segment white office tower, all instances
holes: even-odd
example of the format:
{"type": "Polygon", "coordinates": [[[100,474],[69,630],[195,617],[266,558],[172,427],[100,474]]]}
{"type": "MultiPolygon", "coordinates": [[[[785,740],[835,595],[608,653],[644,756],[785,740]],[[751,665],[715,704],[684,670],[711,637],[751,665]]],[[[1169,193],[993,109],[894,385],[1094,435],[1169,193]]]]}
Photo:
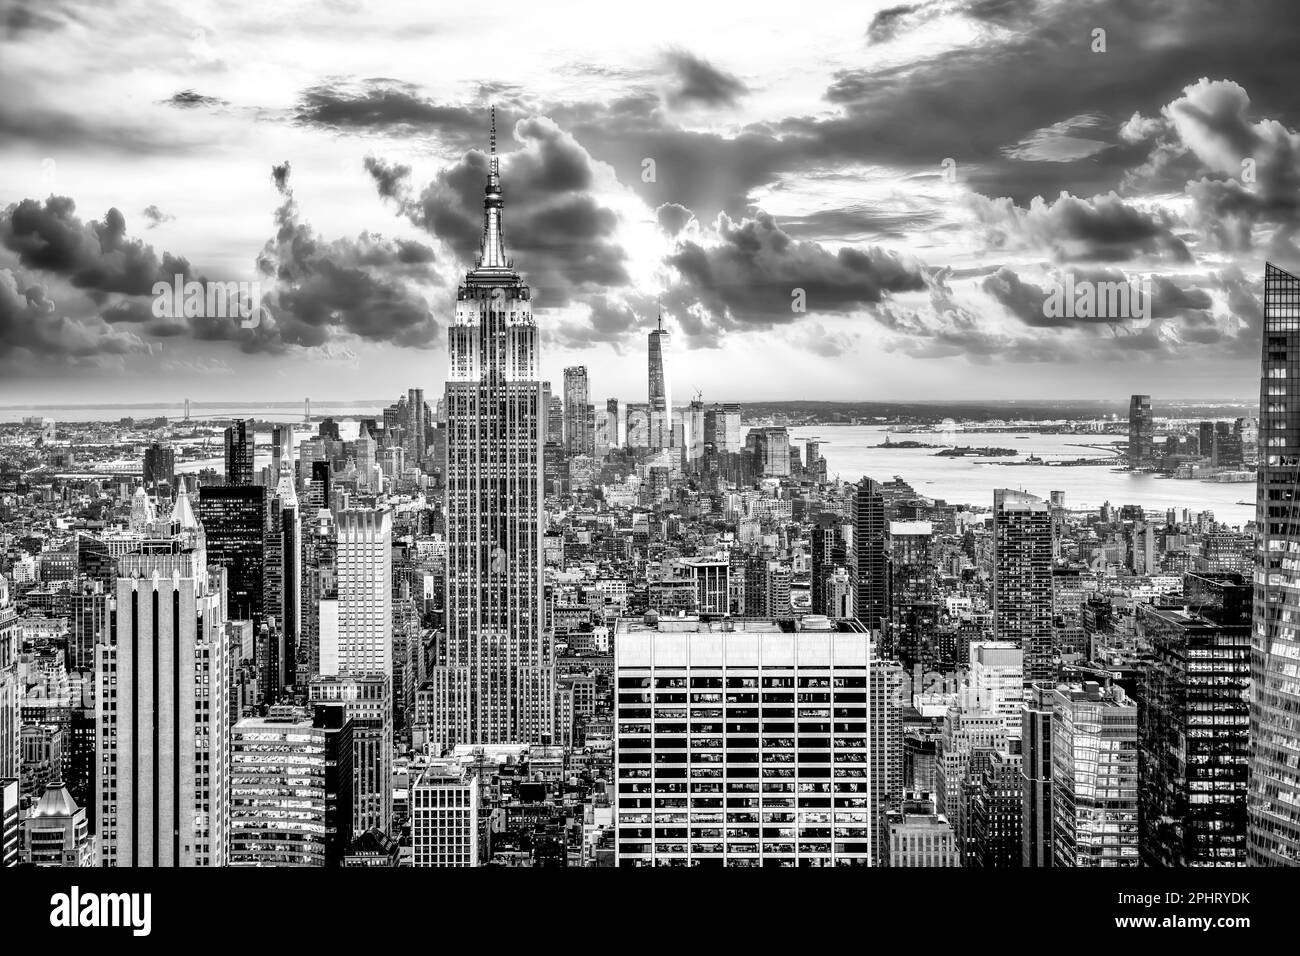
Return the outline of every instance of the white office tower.
{"type": "Polygon", "coordinates": [[[971,711],[1000,715],[1004,721],[1008,738],[1021,738],[1021,707],[1025,697],[1023,674],[1023,651],[1017,644],[1007,641],[973,642],[970,646],[970,664],[966,708],[971,711]]]}
{"type": "Polygon", "coordinates": [[[415,867],[473,867],[478,865],[478,781],[459,764],[433,764],[425,769],[411,789],[410,799],[412,862],[415,867]]]}
{"type": "Polygon", "coordinates": [[[502,232],[502,193],[493,125],[482,242],[477,264],[458,289],[456,316],[449,330],[449,364],[445,403],[447,418],[446,524],[448,537],[445,657],[429,676],[436,689],[431,730],[434,739],[456,743],[548,742],[553,737],[554,673],[550,635],[546,632],[543,597],[543,443],[546,421],[538,363],[538,329],[531,309],[530,290],[505,254],[502,232]]]}
{"type": "Polygon", "coordinates": [[[889,789],[901,785],[901,753],[890,755],[891,742],[901,743],[901,703],[889,690],[902,680],[897,665],[873,663],[868,633],[857,620],[834,622],[817,615],[795,620],[708,620],[647,614],[645,619],[620,619],[615,632],[617,829],[617,865],[872,866],[889,789]]]}
{"type": "Polygon", "coordinates": [[[231,734],[231,866],[319,867],[325,866],[326,730],[315,726],[305,713],[286,706],[277,706],[265,717],[247,717],[236,723],[231,734]]]}
{"type": "Polygon", "coordinates": [[[146,540],[139,551],[121,556],[108,641],[96,645],[96,681],[97,827],[104,866],[225,866],[228,861],[229,784],[228,757],[230,722],[227,651],[223,617],[225,571],[208,573],[202,529],[187,504],[177,504],[178,523],[171,538],[146,540]]]}
{"type": "Polygon", "coordinates": [[[329,639],[337,641],[337,647],[326,650],[325,602],[322,602],[322,674],[347,673],[374,673],[392,675],[392,629],[393,617],[391,544],[392,534],[391,513],[386,509],[343,509],[336,513],[336,553],[337,599],[332,610],[337,614],[337,625],[329,639]],[[334,669],[326,670],[326,655],[337,664],[334,669]]]}

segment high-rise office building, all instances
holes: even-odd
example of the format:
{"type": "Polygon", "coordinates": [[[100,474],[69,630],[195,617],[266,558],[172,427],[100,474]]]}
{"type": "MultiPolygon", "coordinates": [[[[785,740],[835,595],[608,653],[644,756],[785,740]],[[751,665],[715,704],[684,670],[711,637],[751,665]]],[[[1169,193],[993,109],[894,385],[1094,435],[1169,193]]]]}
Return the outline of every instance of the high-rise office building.
{"type": "Polygon", "coordinates": [[[18,671],[19,647],[17,610],[12,601],[4,575],[0,574],[0,778],[19,778],[21,765],[21,691],[18,671]]]}
{"type": "Polygon", "coordinates": [[[1152,463],[1153,453],[1153,424],[1150,395],[1133,395],[1130,402],[1129,415],[1128,460],[1130,468],[1146,468],[1152,463]]]}
{"type": "Polygon", "coordinates": [[[1251,865],[1300,865],[1300,720],[1300,683],[1294,675],[1295,661],[1300,658],[1300,562],[1296,561],[1300,548],[1300,279],[1269,263],[1265,271],[1260,403],[1261,410],[1251,680],[1252,691],[1250,733],[1252,748],[1248,792],[1248,842],[1251,865]]]}
{"type": "Polygon", "coordinates": [[[147,493],[154,496],[163,495],[171,496],[175,490],[175,451],[171,446],[158,442],[153,442],[145,450],[142,469],[143,485],[147,493]]]}
{"type": "Polygon", "coordinates": [[[961,859],[953,827],[945,816],[936,812],[936,803],[929,794],[908,793],[900,808],[886,813],[883,829],[887,845],[886,865],[890,867],[961,867],[961,859]]]}
{"type": "Polygon", "coordinates": [[[856,612],[859,620],[875,634],[882,635],[890,614],[888,525],[886,520],[883,491],[879,483],[869,478],[864,478],[852,489],[851,510],[853,529],[849,568],[856,592],[856,612]]]}
{"type": "Polygon", "coordinates": [[[622,416],[620,410],[620,403],[618,399],[607,399],[604,408],[596,412],[593,441],[595,457],[605,458],[612,449],[619,448],[623,446],[622,425],[622,416]]]}
{"type": "Polygon", "coordinates": [[[425,457],[426,447],[426,432],[428,411],[424,396],[424,390],[419,388],[409,388],[408,392],[406,410],[408,418],[405,426],[404,447],[406,454],[406,459],[409,463],[418,467],[425,457]]]}
{"type": "Polygon", "coordinates": [[[265,615],[278,625],[272,629],[265,672],[262,676],[264,699],[272,705],[281,699],[287,686],[297,683],[297,658],[301,634],[302,529],[294,477],[290,426],[276,426],[281,439],[277,442],[279,475],[275,491],[269,503],[265,536],[264,590],[263,605],[265,615]]]}
{"type": "Polygon", "coordinates": [[[842,516],[828,511],[816,516],[810,536],[811,553],[810,558],[811,579],[810,584],[812,613],[838,617],[843,615],[832,612],[828,604],[827,586],[836,569],[846,569],[848,562],[848,535],[845,530],[845,521],[842,516]]]}
{"type": "MultiPolygon", "coordinates": [[[[333,637],[337,640],[337,648],[322,648],[322,658],[337,661],[336,669],[323,669],[320,673],[373,673],[391,676],[393,663],[392,517],[388,509],[345,509],[336,512],[336,546],[335,561],[337,585],[338,627],[333,637]]],[[[331,639],[322,632],[322,640],[331,639]]]]}
{"type": "Polygon", "coordinates": [[[691,616],[619,620],[615,632],[617,832],[618,865],[873,865],[882,810],[877,801],[890,785],[889,755],[876,752],[891,736],[887,715],[872,704],[889,679],[874,680],[869,636],[856,621],[831,623],[821,616],[788,622],[765,620],[704,620],[691,616]]]}
{"type": "Polygon", "coordinates": [[[479,781],[458,764],[436,764],[425,768],[410,789],[412,864],[417,867],[473,867],[478,865],[479,781]]]}
{"type": "Polygon", "coordinates": [[[909,669],[918,664],[931,668],[937,661],[937,645],[938,605],[935,594],[935,566],[933,558],[933,524],[927,520],[893,521],[889,523],[890,625],[885,645],[909,669]]]}
{"type": "Polygon", "coordinates": [[[749,429],[745,441],[745,450],[750,459],[753,474],[757,477],[787,477],[791,474],[790,463],[790,443],[788,430],[783,426],[766,426],[749,429]]]}
{"type": "Polygon", "coordinates": [[[324,731],[324,824],[325,828],[324,843],[325,866],[330,867],[340,865],[353,837],[353,818],[354,814],[352,789],[355,773],[352,721],[343,702],[316,703],[312,709],[313,726],[324,731]]]}
{"type": "Polygon", "coordinates": [[[1212,576],[1189,574],[1184,576],[1184,611],[1139,605],[1140,628],[1151,648],[1138,702],[1141,809],[1140,857],[1144,866],[1246,866],[1246,793],[1250,750],[1248,689],[1250,676],[1251,586],[1235,573],[1212,576]]]}
{"type": "Polygon", "coordinates": [[[1019,738],[1021,734],[1021,706],[1024,698],[1023,653],[1018,644],[1005,641],[971,642],[969,649],[969,680],[970,708],[981,712],[1002,715],[1009,738],[1019,738]]]}
{"type": "Polygon", "coordinates": [[[696,595],[695,607],[700,613],[722,615],[729,612],[730,573],[730,561],[726,555],[705,557],[689,557],[681,560],[687,578],[694,584],[696,595]]]}
{"type": "Polygon", "coordinates": [[[673,433],[671,387],[667,361],[671,334],[663,328],[662,315],[658,315],[658,328],[648,334],[648,408],[650,432],[648,445],[652,449],[672,448],[672,437],[673,433]]]}
{"type": "Polygon", "coordinates": [[[0,776],[0,869],[18,866],[19,860],[22,810],[20,804],[20,782],[17,776],[11,777],[0,776]]]}
{"type": "Polygon", "coordinates": [[[1024,652],[1024,680],[1028,682],[1055,679],[1052,622],[1052,549],[1051,514],[1048,502],[1024,492],[998,488],[994,493],[994,522],[992,606],[995,636],[999,640],[1016,642],[1024,652]]]}
{"type": "Polygon", "coordinates": [[[1054,867],[1138,867],[1138,789],[1137,706],[1118,685],[1104,688],[1094,682],[1058,685],[1053,695],[1052,735],[1052,818],[1054,867]]]}
{"type": "Polygon", "coordinates": [[[1021,866],[1027,868],[1045,868],[1052,866],[1052,763],[1051,750],[1054,683],[1032,683],[1027,686],[1025,699],[1021,709],[1021,731],[1022,759],[1020,764],[1022,803],[1022,843],[1021,866]]]}
{"type": "Polygon", "coordinates": [[[564,444],[566,456],[582,455],[592,456],[594,452],[594,427],[587,369],[585,366],[573,366],[564,369],[564,444]]]}
{"type": "Polygon", "coordinates": [[[198,514],[205,531],[208,561],[227,570],[227,614],[230,619],[260,622],[264,612],[264,581],[267,515],[267,488],[251,484],[202,486],[198,489],[198,514]]]}
{"type": "Polygon", "coordinates": [[[545,629],[543,594],[543,395],[538,370],[538,331],[527,286],[506,256],[502,228],[502,191],[493,125],[483,232],[477,264],[458,289],[456,316],[449,330],[449,367],[445,401],[449,432],[446,486],[447,567],[446,590],[446,657],[433,676],[447,691],[439,697],[438,716],[444,738],[464,743],[548,741],[553,733],[554,674],[550,636],[545,629]]]}
{"type": "Polygon", "coordinates": [[[267,717],[243,717],[230,731],[230,866],[320,867],[325,864],[326,830],[325,822],[326,732],[300,709],[273,706],[267,717]]]}
{"type": "Polygon", "coordinates": [[[226,484],[238,486],[254,484],[255,440],[255,428],[253,419],[235,421],[224,431],[225,462],[226,484]]]}
{"type": "Polygon", "coordinates": [[[685,457],[688,463],[698,463],[704,456],[704,428],[705,406],[698,393],[686,409],[683,420],[684,424],[685,443],[685,457]]]}
{"type": "Polygon", "coordinates": [[[227,864],[229,803],[228,744],[230,730],[228,649],[222,615],[224,572],[208,570],[201,528],[182,491],[174,513],[173,536],[144,541],[138,551],[122,556],[107,641],[96,648],[96,721],[98,765],[96,822],[104,866],[222,866],[227,864]]]}
{"type": "Polygon", "coordinates": [[[704,419],[704,440],[706,444],[712,444],[717,454],[730,453],[739,453],[744,446],[744,436],[742,432],[742,417],[740,405],[733,403],[713,405],[706,409],[704,419]]]}
{"type": "Polygon", "coordinates": [[[351,788],[352,812],[352,831],[354,836],[373,828],[389,834],[392,826],[392,761],[393,713],[392,682],[388,674],[366,674],[319,675],[308,684],[308,700],[311,705],[343,703],[352,728],[353,774],[351,788]]]}

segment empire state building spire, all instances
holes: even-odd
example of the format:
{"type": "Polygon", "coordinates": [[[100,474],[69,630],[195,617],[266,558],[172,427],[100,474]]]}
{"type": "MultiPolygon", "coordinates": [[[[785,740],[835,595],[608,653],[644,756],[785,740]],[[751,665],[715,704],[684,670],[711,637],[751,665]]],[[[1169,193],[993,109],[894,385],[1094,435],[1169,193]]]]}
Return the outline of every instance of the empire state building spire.
{"type": "Polygon", "coordinates": [[[491,112],[489,168],[484,204],[485,210],[483,235],[477,263],[478,268],[510,268],[511,264],[505,254],[502,231],[501,212],[503,204],[499,168],[499,159],[496,149],[496,132],[495,109],[493,105],[491,112]]]}

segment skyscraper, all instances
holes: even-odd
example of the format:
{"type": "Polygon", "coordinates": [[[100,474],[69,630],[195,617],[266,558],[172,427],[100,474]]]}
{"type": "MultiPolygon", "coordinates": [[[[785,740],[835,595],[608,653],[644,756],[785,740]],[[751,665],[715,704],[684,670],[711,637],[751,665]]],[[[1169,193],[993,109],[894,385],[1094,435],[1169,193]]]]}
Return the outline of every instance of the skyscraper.
{"type": "Polygon", "coordinates": [[[291,707],[273,707],[267,717],[246,717],[231,729],[230,752],[230,831],[231,835],[230,866],[324,866],[326,847],[326,728],[315,726],[305,712],[291,707]]]}
{"type": "Polygon", "coordinates": [[[1024,681],[1055,679],[1052,638],[1052,549],[1051,514],[1048,502],[1030,494],[1009,489],[997,489],[994,493],[994,574],[992,592],[995,639],[1019,643],[1024,655],[1024,681]]]}
{"type": "Polygon", "coordinates": [[[202,531],[183,492],[177,501],[175,532],[170,538],[144,541],[139,551],[122,556],[108,641],[96,648],[98,789],[96,820],[104,866],[224,866],[227,861],[229,708],[227,646],[222,615],[222,572],[208,573],[202,531]]]}
{"type": "Polygon", "coordinates": [[[1130,402],[1129,419],[1128,462],[1130,468],[1142,468],[1151,465],[1153,448],[1151,401],[1149,395],[1133,395],[1130,402]]]}
{"type": "Polygon", "coordinates": [[[373,673],[358,675],[321,675],[312,679],[307,687],[309,704],[342,703],[352,728],[353,777],[351,782],[352,830],[354,835],[374,827],[387,834],[391,828],[392,808],[392,760],[393,714],[392,681],[388,675],[373,673]]]}
{"type": "Polygon", "coordinates": [[[338,593],[337,670],[341,673],[373,673],[391,676],[393,660],[392,537],[392,515],[387,509],[345,509],[336,512],[336,560],[338,593]]]}
{"type": "Polygon", "coordinates": [[[663,329],[661,313],[658,318],[658,327],[648,334],[649,349],[648,354],[648,402],[650,422],[650,448],[659,449],[672,447],[672,415],[671,386],[666,362],[670,343],[670,333],[663,329]]]}
{"type": "Polygon", "coordinates": [[[851,506],[853,529],[849,569],[854,582],[857,618],[872,632],[880,635],[889,616],[888,524],[886,520],[883,492],[879,483],[869,478],[863,478],[852,491],[851,506]]]}
{"type": "Polygon", "coordinates": [[[301,527],[292,453],[292,427],[276,426],[274,465],[278,468],[278,482],[268,508],[265,542],[264,612],[279,625],[271,630],[271,645],[268,649],[266,672],[263,677],[265,699],[269,703],[277,702],[286,686],[296,683],[297,654],[301,636],[301,580],[302,566],[301,527]]]}
{"type": "Polygon", "coordinates": [[[404,443],[407,461],[413,465],[419,466],[425,456],[426,423],[427,409],[424,397],[424,390],[419,388],[409,388],[406,409],[408,418],[404,443]]]}
{"type": "Polygon", "coordinates": [[[1138,867],[1138,814],[1137,706],[1119,687],[1104,688],[1091,682],[1058,686],[1053,695],[1051,759],[1052,763],[1052,835],[1054,867],[1138,867]]]}
{"type": "Polygon", "coordinates": [[[143,486],[148,494],[156,496],[160,494],[171,495],[175,489],[175,451],[171,446],[158,442],[153,442],[145,450],[142,469],[143,486]]]}
{"type": "Polygon", "coordinates": [[[594,452],[594,426],[587,370],[585,366],[573,366],[564,369],[564,442],[566,454],[570,456],[581,455],[592,456],[594,452]]]}
{"type": "Polygon", "coordinates": [[[1022,846],[1021,865],[1026,868],[1043,868],[1052,866],[1052,764],[1051,751],[1054,684],[1037,683],[1026,686],[1026,698],[1021,709],[1022,760],[1020,766],[1022,798],[1022,846]]]}
{"type": "Polygon", "coordinates": [[[199,520],[205,529],[208,562],[225,567],[227,574],[227,614],[229,619],[259,622],[263,616],[267,510],[267,489],[261,485],[227,485],[200,486],[198,504],[199,520]]]}
{"type": "Polygon", "coordinates": [[[1144,866],[1246,866],[1246,790],[1249,759],[1249,709],[1246,694],[1250,664],[1250,586],[1237,574],[1210,576],[1187,574],[1184,579],[1185,610],[1139,606],[1140,626],[1150,645],[1151,660],[1144,669],[1139,708],[1139,769],[1141,782],[1140,855],[1144,866]]]}
{"type": "Polygon", "coordinates": [[[1300,279],[1268,263],[1265,274],[1260,406],[1261,414],[1257,506],[1257,524],[1251,676],[1252,695],[1250,731],[1252,750],[1248,796],[1248,842],[1251,865],[1300,865],[1300,721],[1300,684],[1294,676],[1295,661],[1300,658],[1300,634],[1295,623],[1300,612],[1300,480],[1300,279]]]}
{"type": "Polygon", "coordinates": [[[872,661],[869,637],[858,622],[811,617],[792,623],[750,619],[708,621],[691,616],[618,620],[613,644],[619,693],[616,749],[618,865],[790,866],[807,865],[871,865],[880,855],[878,832],[886,799],[901,782],[899,675],[896,665],[872,661]],[[826,721],[835,714],[835,734],[826,721]]]}
{"type": "Polygon", "coordinates": [[[233,421],[224,431],[226,483],[235,486],[252,485],[254,478],[255,444],[254,419],[233,421]]]}
{"type": "Polygon", "coordinates": [[[8,585],[3,575],[0,575],[0,779],[19,777],[21,764],[20,723],[21,696],[18,673],[18,660],[20,648],[18,642],[18,612],[9,597],[8,585]]]}
{"type": "Polygon", "coordinates": [[[447,738],[457,742],[488,743],[549,740],[553,732],[553,662],[543,605],[543,460],[544,418],[542,385],[538,372],[538,330],[531,309],[529,289],[506,256],[502,228],[502,192],[493,121],[482,238],[477,264],[458,289],[456,316],[449,330],[449,365],[445,404],[448,422],[446,658],[432,678],[443,685],[438,717],[447,738]]]}

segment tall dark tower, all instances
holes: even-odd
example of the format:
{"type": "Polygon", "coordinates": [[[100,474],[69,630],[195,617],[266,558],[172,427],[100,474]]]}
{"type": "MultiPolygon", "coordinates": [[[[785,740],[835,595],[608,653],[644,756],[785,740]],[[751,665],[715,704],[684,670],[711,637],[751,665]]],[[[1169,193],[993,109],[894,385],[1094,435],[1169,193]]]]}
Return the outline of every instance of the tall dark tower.
{"type": "Polygon", "coordinates": [[[253,484],[255,445],[254,419],[234,421],[224,432],[226,480],[228,485],[245,486],[253,484]]]}
{"type": "Polygon", "coordinates": [[[1131,395],[1129,418],[1128,463],[1130,468],[1146,468],[1152,463],[1153,447],[1151,402],[1149,395],[1131,395]]]}
{"type": "Polygon", "coordinates": [[[1300,659],[1300,557],[1300,510],[1296,509],[1300,494],[1300,279],[1268,263],[1265,271],[1257,498],[1257,525],[1251,672],[1250,736],[1252,751],[1247,801],[1249,859],[1256,866],[1300,866],[1300,689],[1295,662],[1300,659]]]}
{"type": "Polygon", "coordinates": [[[448,430],[446,509],[448,552],[446,609],[447,635],[446,659],[431,676],[437,689],[436,744],[549,741],[553,733],[553,667],[550,637],[545,628],[543,597],[543,445],[546,431],[542,384],[538,371],[538,329],[531,309],[530,290],[505,254],[502,229],[503,200],[493,112],[482,240],[476,267],[468,272],[458,291],[456,315],[449,331],[449,363],[445,399],[448,430]]]}
{"type": "Polygon", "coordinates": [[[852,500],[853,537],[850,561],[850,572],[855,592],[855,606],[857,619],[880,639],[884,637],[885,622],[890,616],[888,553],[888,523],[886,519],[883,490],[877,481],[864,477],[854,489],[852,500]]]}
{"type": "Polygon", "coordinates": [[[666,360],[669,349],[670,335],[663,327],[660,313],[657,328],[649,333],[648,339],[649,349],[648,407],[650,426],[650,448],[657,449],[672,447],[672,412],[671,389],[666,360]]]}

